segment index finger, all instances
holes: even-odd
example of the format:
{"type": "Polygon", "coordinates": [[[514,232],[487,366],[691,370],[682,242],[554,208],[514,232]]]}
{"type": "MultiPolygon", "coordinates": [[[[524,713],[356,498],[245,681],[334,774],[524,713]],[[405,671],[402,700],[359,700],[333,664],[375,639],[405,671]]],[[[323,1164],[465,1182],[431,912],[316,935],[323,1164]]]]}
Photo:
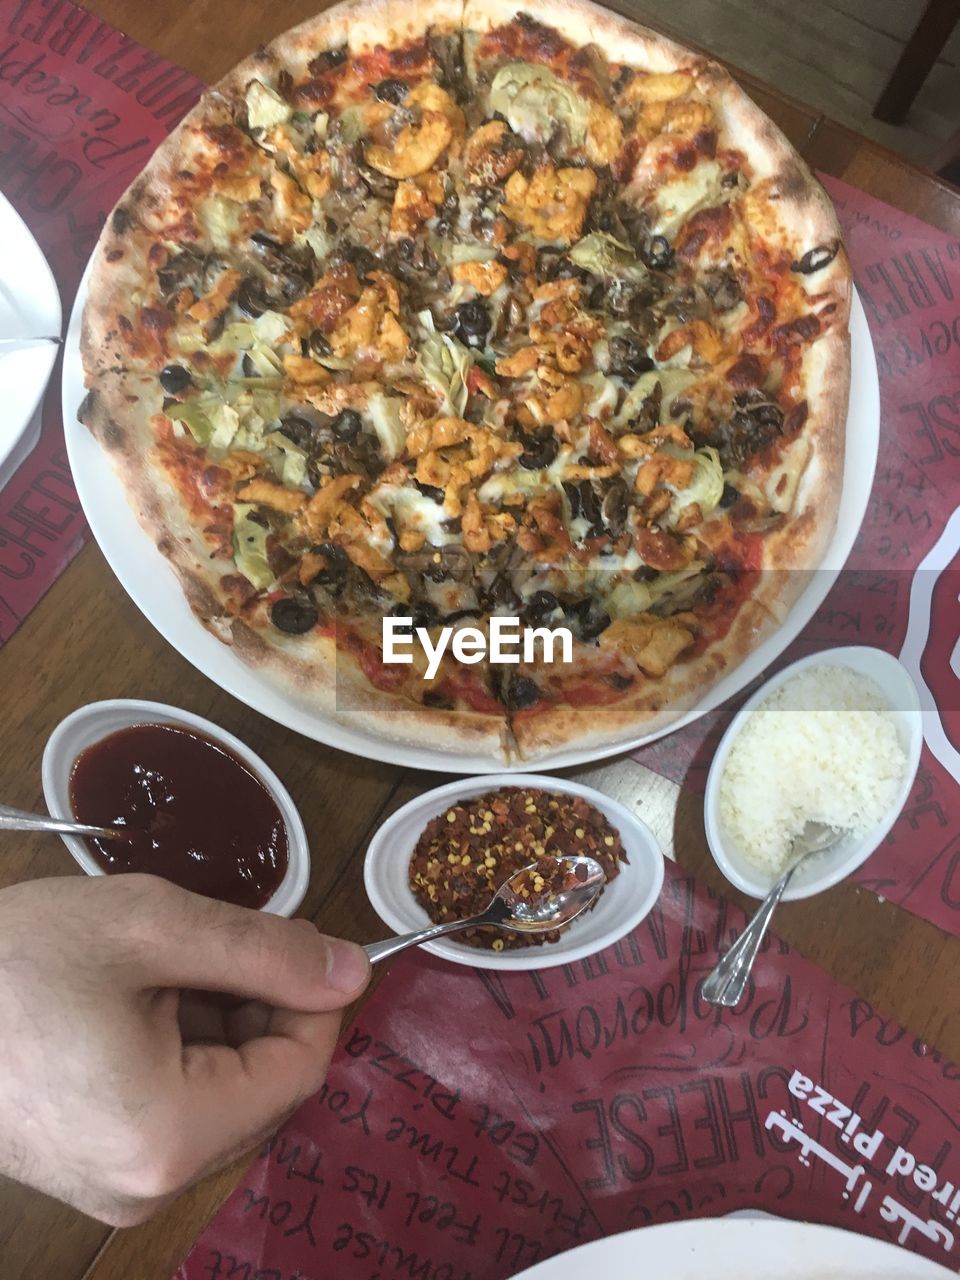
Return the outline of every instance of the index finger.
{"type": "Polygon", "coordinates": [[[202,897],[163,881],[154,881],[142,895],[143,903],[132,907],[131,927],[142,935],[138,959],[139,976],[150,986],[182,987],[225,992],[294,1010],[318,1012],[345,1007],[362,992],[370,978],[370,966],[364,951],[354,943],[321,935],[309,920],[292,920],[202,897]]]}

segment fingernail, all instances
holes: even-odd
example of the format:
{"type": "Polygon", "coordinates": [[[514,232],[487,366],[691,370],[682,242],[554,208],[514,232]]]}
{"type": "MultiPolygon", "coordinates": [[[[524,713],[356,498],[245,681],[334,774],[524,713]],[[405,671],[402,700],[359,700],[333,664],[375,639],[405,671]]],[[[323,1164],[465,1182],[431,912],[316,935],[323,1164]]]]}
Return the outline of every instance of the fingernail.
{"type": "Polygon", "coordinates": [[[358,945],[339,939],[327,940],[328,955],[327,977],[331,987],[344,993],[352,993],[365,983],[369,975],[370,965],[365,953],[358,945]]]}

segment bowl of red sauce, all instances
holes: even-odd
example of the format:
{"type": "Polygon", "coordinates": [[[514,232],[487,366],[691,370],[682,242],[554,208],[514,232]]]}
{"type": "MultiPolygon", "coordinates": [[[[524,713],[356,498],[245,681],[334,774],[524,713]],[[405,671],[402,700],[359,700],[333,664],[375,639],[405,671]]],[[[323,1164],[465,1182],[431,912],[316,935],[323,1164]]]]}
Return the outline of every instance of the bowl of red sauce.
{"type": "Polygon", "coordinates": [[[43,756],[42,777],[45,800],[52,816],[99,826],[123,826],[130,839],[119,840],[61,837],[84,872],[94,875],[140,872],[158,875],[199,894],[280,915],[292,915],[303,899],[309,879],[309,847],[301,818],[286,788],[261,759],[240,740],[208,721],[172,706],[140,700],[112,700],[85,705],[64,719],[49,737],[43,756]]]}

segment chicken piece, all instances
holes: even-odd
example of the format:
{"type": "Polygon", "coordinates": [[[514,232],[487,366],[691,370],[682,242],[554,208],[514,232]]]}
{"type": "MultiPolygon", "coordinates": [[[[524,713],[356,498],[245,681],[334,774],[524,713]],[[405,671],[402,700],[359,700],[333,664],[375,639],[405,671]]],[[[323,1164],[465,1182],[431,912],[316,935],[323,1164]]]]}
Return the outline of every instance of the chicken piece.
{"type": "Polygon", "coordinates": [[[312,225],[312,201],[300,188],[294,178],[274,165],[270,175],[270,181],[275,193],[275,206],[278,223],[294,231],[305,231],[312,225]]]}
{"type": "Polygon", "coordinates": [[[631,105],[636,104],[667,102],[684,96],[694,87],[693,74],[682,71],[667,73],[636,74],[630,81],[623,93],[623,100],[631,105]]]}
{"type": "Polygon", "coordinates": [[[517,535],[517,543],[538,562],[557,563],[570,555],[573,547],[562,518],[562,499],[558,491],[528,501],[522,526],[517,535]]]}
{"type": "Polygon", "coordinates": [[[411,89],[404,100],[404,105],[419,107],[424,113],[431,112],[442,115],[449,123],[456,137],[463,137],[465,130],[465,118],[463,112],[448,92],[433,81],[424,80],[411,89]]]}
{"type": "Polygon", "coordinates": [[[278,483],[262,478],[253,478],[236,494],[240,501],[262,505],[287,514],[295,514],[303,508],[307,500],[307,495],[300,490],[288,488],[278,483]]]}
{"type": "Polygon", "coordinates": [[[585,146],[586,155],[592,164],[601,165],[609,164],[617,155],[623,142],[623,129],[619,118],[607,107],[598,104],[593,106],[588,119],[585,146]]]}
{"type": "Polygon", "coordinates": [[[600,636],[600,647],[631,658],[645,674],[657,678],[666,674],[680,655],[695,639],[693,632],[674,618],[659,618],[650,614],[639,618],[623,618],[615,620],[600,636]]]}
{"type": "Polygon", "coordinates": [[[476,186],[492,186],[507,178],[518,166],[523,157],[522,147],[510,145],[511,134],[506,123],[500,120],[492,120],[481,125],[467,140],[464,150],[464,161],[469,181],[476,186]]]}
{"type": "Polygon", "coordinates": [[[219,180],[216,189],[218,194],[237,203],[245,203],[257,200],[261,194],[261,176],[254,174],[229,175],[219,180]]]}
{"type": "Polygon", "coordinates": [[[668,133],[688,134],[693,135],[712,126],[714,122],[713,111],[706,102],[687,100],[680,100],[668,103],[663,123],[663,130],[668,133]]]}
{"type": "Polygon", "coordinates": [[[695,472],[695,462],[691,459],[681,459],[665,453],[656,453],[640,466],[637,472],[634,484],[636,491],[647,498],[652,494],[659,484],[668,483],[678,490],[688,487],[692,482],[695,472]]]}
{"type": "Polygon", "coordinates": [[[405,179],[424,173],[432,167],[454,139],[454,128],[445,115],[429,110],[423,112],[421,124],[404,126],[392,148],[376,144],[367,145],[365,152],[366,162],[379,172],[396,179],[405,179]]]}
{"type": "Polygon", "coordinates": [[[508,377],[520,377],[536,369],[540,359],[540,354],[536,346],[527,346],[508,356],[497,359],[495,363],[495,369],[498,374],[508,377]]]}
{"type": "Polygon", "coordinates": [[[556,168],[550,164],[539,166],[529,181],[518,171],[512,174],[505,187],[506,202],[502,206],[503,213],[514,222],[531,230],[536,236],[549,241],[570,241],[579,237],[589,200],[598,184],[594,170],[583,168],[556,168]]]}
{"type": "Polygon", "coordinates": [[[661,363],[673,357],[688,345],[699,358],[712,365],[718,363],[724,355],[724,341],[722,335],[704,320],[695,319],[670,332],[658,346],[654,358],[661,363]]]}
{"type": "Polygon", "coordinates": [[[330,372],[310,358],[297,355],[288,354],[283,356],[284,369],[291,381],[304,386],[321,386],[331,381],[332,376],[330,372]]]}
{"type": "Polygon", "coordinates": [[[481,261],[472,260],[455,264],[452,268],[452,276],[455,281],[469,285],[483,296],[491,296],[506,281],[508,272],[503,264],[495,260],[481,261]]]}
{"type": "Polygon", "coordinates": [[[507,512],[497,512],[481,505],[475,492],[470,491],[462,518],[462,527],[464,546],[471,551],[481,553],[491,550],[493,546],[507,538],[516,529],[516,520],[507,512]]]}
{"type": "Polygon", "coordinates": [[[363,482],[359,474],[345,474],[331,479],[309,498],[300,515],[300,523],[306,533],[316,542],[323,541],[331,523],[336,517],[339,509],[344,503],[348,493],[363,482]]]}
{"type": "Polygon", "coordinates": [[[412,179],[399,182],[395,195],[390,217],[390,234],[401,237],[411,237],[417,232],[421,225],[436,214],[438,208],[412,179]]]}
{"type": "Polygon", "coordinates": [[[239,271],[229,269],[220,274],[209,292],[191,306],[186,313],[190,318],[202,324],[208,324],[225,310],[241,282],[242,276],[239,271]]]}

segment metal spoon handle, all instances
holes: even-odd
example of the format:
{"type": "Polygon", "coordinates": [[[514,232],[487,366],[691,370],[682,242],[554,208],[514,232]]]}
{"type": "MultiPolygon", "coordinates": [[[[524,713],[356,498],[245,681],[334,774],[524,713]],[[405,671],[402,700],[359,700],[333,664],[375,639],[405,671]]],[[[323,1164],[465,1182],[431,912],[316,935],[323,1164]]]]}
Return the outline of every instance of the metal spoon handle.
{"type": "Polygon", "coordinates": [[[0,830],[39,831],[105,838],[117,838],[121,833],[112,829],[82,824],[31,813],[7,806],[0,805],[0,830]]]}
{"type": "Polygon", "coordinates": [[[378,942],[364,945],[364,949],[371,963],[375,964],[410,948],[443,936],[485,923],[497,923],[488,918],[489,913],[485,912],[479,915],[456,921],[444,923],[378,942]]]}
{"type": "Polygon", "coordinates": [[[741,935],[724,955],[705,982],[702,989],[703,998],[709,1003],[729,1007],[735,1006],[743,996],[752,967],[774,911],[781,899],[796,868],[796,864],[786,871],[773,887],[741,935]]]}

